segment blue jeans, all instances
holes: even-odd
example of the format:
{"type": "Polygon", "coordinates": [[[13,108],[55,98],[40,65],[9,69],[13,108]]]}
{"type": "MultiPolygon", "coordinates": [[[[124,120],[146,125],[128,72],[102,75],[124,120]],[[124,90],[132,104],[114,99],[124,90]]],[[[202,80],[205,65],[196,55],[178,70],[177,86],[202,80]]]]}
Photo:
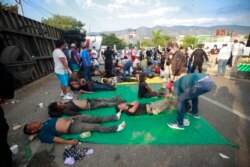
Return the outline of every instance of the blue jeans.
{"type": "Polygon", "coordinates": [[[219,59],[218,63],[218,67],[217,74],[223,76],[224,76],[226,69],[226,65],[228,61],[227,59],[219,59]]]}
{"type": "Polygon", "coordinates": [[[197,114],[198,112],[198,96],[199,96],[208,92],[212,89],[213,85],[213,81],[211,79],[211,82],[199,82],[196,84],[191,88],[189,88],[185,89],[183,93],[178,96],[177,103],[177,107],[178,111],[177,122],[180,124],[178,125],[183,125],[183,119],[186,112],[186,107],[189,105],[187,104],[189,100],[192,100],[192,112],[193,114],[197,114]]]}
{"type": "Polygon", "coordinates": [[[84,66],[83,74],[84,72],[84,77],[86,81],[91,81],[91,67],[89,66],[85,67],[84,66]]]}
{"type": "Polygon", "coordinates": [[[123,78],[126,78],[126,72],[128,72],[130,78],[131,73],[130,72],[130,68],[132,64],[133,63],[129,60],[130,61],[127,61],[123,68],[123,78]]]}
{"type": "Polygon", "coordinates": [[[110,85],[97,82],[94,82],[92,85],[92,91],[104,91],[115,90],[116,88],[115,87],[110,85]]]}

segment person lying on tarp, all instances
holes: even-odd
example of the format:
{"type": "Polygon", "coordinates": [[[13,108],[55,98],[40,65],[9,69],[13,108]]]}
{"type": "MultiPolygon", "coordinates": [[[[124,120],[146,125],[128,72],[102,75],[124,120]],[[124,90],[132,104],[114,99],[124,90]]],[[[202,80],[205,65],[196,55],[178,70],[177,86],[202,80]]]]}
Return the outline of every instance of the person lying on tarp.
{"type": "Polygon", "coordinates": [[[80,111],[86,110],[90,110],[103,107],[113,106],[117,105],[122,102],[123,102],[127,101],[124,99],[120,99],[120,97],[119,95],[112,98],[102,98],[88,99],[88,98],[81,100],[74,100],[67,102],[52,102],[48,107],[48,112],[50,117],[60,117],[63,115],[73,116],[81,114],[80,113],[80,111]]]}
{"type": "Polygon", "coordinates": [[[146,83],[147,75],[145,73],[141,73],[143,74],[140,74],[139,79],[139,85],[138,94],[138,98],[149,98],[159,96],[161,96],[159,92],[155,91],[146,83]]]}
{"type": "Polygon", "coordinates": [[[212,90],[214,83],[211,77],[210,78],[207,74],[199,73],[191,73],[193,74],[188,74],[178,79],[174,84],[170,85],[169,84],[169,89],[174,92],[177,97],[177,105],[178,113],[176,121],[167,124],[170,128],[180,130],[184,130],[183,119],[187,109],[188,103],[190,101],[192,101],[192,107],[191,111],[186,112],[195,118],[199,118],[198,109],[198,98],[199,96],[208,92],[212,90]]]}
{"type": "Polygon", "coordinates": [[[122,112],[124,112],[129,115],[134,116],[138,115],[151,114],[156,115],[166,110],[176,108],[176,100],[171,98],[167,99],[166,99],[154,102],[143,104],[141,104],[136,101],[133,102],[128,104],[124,103],[122,103],[118,104],[115,108],[117,113],[122,112]]]}
{"type": "Polygon", "coordinates": [[[80,93],[91,93],[95,91],[107,91],[116,90],[115,85],[111,85],[102,83],[97,81],[87,82],[86,81],[86,80],[82,78],[82,79],[76,81],[71,79],[69,83],[70,89],[73,91],[80,91],[80,93]]]}
{"type": "Polygon", "coordinates": [[[126,125],[124,121],[120,124],[117,126],[101,126],[97,123],[105,122],[116,121],[120,119],[120,117],[121,113],[117,113],[116,115],[101,117],[92,116],[86,115],[81,115],[75,116],[71,118],[52,118],[43,123],[38,121],[28,123],[24,126],[23,133],[29,135],[38,133],[38,137],[42,142],[51,143],[67,144],[72,145],[78,144],[78,140],[72,139],[74,140],[64,140],[63,138],[59,137],[64,134],[79,134],[85,132],[106,132],[104,133],[111,132],[116,132],[120,131],[124,129],[126,125]]]}

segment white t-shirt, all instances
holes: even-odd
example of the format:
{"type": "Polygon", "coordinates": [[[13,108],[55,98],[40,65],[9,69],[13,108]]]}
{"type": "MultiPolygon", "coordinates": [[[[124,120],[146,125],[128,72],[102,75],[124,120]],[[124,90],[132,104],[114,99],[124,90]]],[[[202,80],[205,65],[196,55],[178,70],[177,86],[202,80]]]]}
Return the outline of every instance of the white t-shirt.
{"type": "Polygon", "coordinates": [[[92,49],[91,52],[92,58],[98,58],[97,51],[94,49],[92,49]]]}
{"type": "Polygon", "coordinates": [[[244,45],[240,43],[235,43],[237,44],[233,44],[233,50],[232,55],[235,56],[242,56],[243,54],[244,49],[244,45]]]}
{"type": "Polygon", "coordinates": [[[54,68],[55,73],[60,74],[65,74],[69,72],[67,70],[62,63],[59,58],[65,58],[65,59],[67,63],[67,59],[65,55],[62,50],[57,48],[57,50],[56,48],[53,52],[53,58],[55,67],[54,68]]]}
{"type": "Polygon", "coordinates": [[[140,61],[137,57],[133,63],[133,67],[135,67],[136,68],[138,64],[139,62],[140,64],[140,61]]]}

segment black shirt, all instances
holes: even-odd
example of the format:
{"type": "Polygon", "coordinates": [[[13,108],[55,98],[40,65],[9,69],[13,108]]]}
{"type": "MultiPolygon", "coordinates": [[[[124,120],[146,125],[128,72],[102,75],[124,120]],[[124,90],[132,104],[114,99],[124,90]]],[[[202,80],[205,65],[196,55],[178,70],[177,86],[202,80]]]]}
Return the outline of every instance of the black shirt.
{"type": "Polygon", "coordinates": [[[129,106],[128,110],[127,110],[125,111],[126,113],[127,114],[132,116],[141,115],[147,114],[146,105],[147,104],[139,104],[139,105],[135,112],[133,113],[132,113],[128,111],[129,109],[133,107],[133,105],[127,105],[129,106]]]}
{"type": "Polygon", "coordinates": [[[144,95],[149,93],[148,89],[146,88],[148,84],[146,82],[143,82],[139,83],[138,97],[139,98],[145,97],[144,96],[144,95]]]}
{"type": "Polygon", "coordinates": [[[114,56],[114,52],[111,50],[107,50],[104,52],[105,60],[106,61],[112,61],[112,60],[114,56]]]}
{"type": "Polygon", "coordinates": [[[206,52],[202,49],[197,49],[192,53],[191,57],[191,61],[192,59],[194,63],[195,62],[203,63],[204,59],[204,56],[207,62],[208,60],[208,58],[206,52]]]}
{"type": "Polygon", "coordinates": [[[73,116],[73,115],[77,115],[79,111],[83,110],[82,109],[76,105],[75,105],[73,101],[69,101],[66,105],[66,107],[63,111],[63,114],[73,116]]]}

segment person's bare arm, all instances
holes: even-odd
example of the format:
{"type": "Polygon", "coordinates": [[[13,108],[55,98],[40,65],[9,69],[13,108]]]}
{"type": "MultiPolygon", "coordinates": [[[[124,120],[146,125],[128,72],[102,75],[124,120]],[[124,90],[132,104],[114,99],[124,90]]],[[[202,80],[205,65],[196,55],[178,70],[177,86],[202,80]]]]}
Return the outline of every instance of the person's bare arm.
{"type": "Polygon", "coordinates": [[[95,92],[90,91],[86,91],[81,89],[80,92],[81,93],[87,93],[90,94],[95,92]]]}
{"type": "Polygon", "coordinates": [[[67,69],[69,68],[67,61],[64,57],[59,57],[60,60],[64,67],[67,69]]]}
{"type": "Polygon", "coordinates": [[[59,137],[54,137],[53,141],[55,142],[53,143],[64,144],[74,145],[78,144],[78,140],[73,139],[75,140],[65,140],[59,137]]]}
{"type": "Polygon", "coordinates": [[[139,105],[139,103],[135,101],[133,105],[133,107],[128,110],[130,113],[135,113],[135,112],[137,109],[139,105]]]}
{"type": "Polygon", "coordinates": [[[72,72],[69,67],[67,61],[64,57],[59,57],[60,60],[63,65],[71,75],[72,72]]]}

